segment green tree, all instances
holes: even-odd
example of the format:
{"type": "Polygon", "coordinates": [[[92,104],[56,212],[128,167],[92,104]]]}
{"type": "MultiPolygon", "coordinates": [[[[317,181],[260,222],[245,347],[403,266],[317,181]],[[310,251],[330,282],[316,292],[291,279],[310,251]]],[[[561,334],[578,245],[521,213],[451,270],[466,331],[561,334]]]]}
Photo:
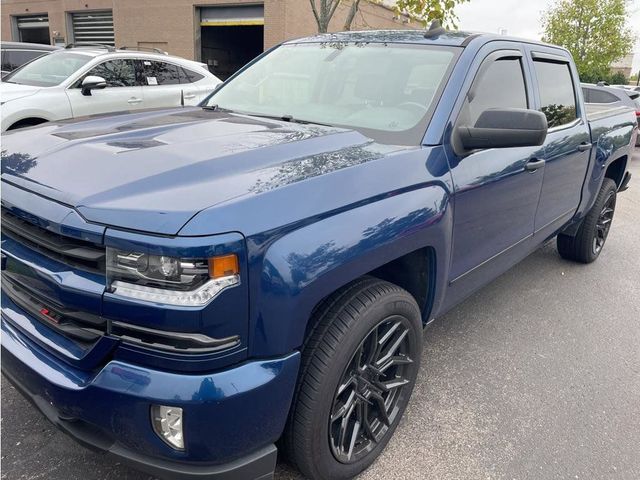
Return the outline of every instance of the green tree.
{"type": "Polygon", "coordinates": [[[610,68],[612,63],[630,53],[636,36],[627,25],[628,13],[626,0],[559,0],[543,14],[544,41],[567,48],[573,55],[582,81],[594,82],[610,77],[610,68]]]}
{"type": "MultiPolygon", "coordinates": [[[[455,18],[454,9],[457,5],[470,0],[398,0],[396,3],[396,11],[400,14],[405,14],[426,24],[428,22],[435,19],[440,19],[445,24],[450,24],[454,25],[455,18]]],[[[344,23],[342,27],[343,30],[350,30],[353,22],[362,4],[362,0],[309,0],[314,17],[316,21],[319,33],[326,33],[338,7],[342,4],[349,5],[347,15],[344,23]]],[[[363,0],[377,3],[381,0],[363,0]]]]}
{"type": "Polygon", "coordinates": [[[404,13],[426,24],[434,20],[440,20],[444,26],[456,27],[456,23],[457,17],[454,11],[456,6],[467,2],[471,0],[396,0],[396,9],[399,14],[404,13]]]}
{"type": "Polygon", "coordinates": [[[621,72],[616,72],[611,75],[610,83],[614,85],[626,85],[628,81],[624,74],[621,72]]]}

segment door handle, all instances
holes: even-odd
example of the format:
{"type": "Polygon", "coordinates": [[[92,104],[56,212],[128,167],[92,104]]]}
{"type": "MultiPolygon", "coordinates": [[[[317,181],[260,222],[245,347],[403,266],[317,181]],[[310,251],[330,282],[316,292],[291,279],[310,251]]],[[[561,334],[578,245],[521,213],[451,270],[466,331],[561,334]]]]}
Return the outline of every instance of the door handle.
{"type": "Polygon", "coordinates": [[[184,99],[190,99],[188,100],[196,98],[196,95],[192,93],[188,93],[184,95],[184,99]]]}
{"type": "Polygon", "coordinates": [[[534,172],[541,168],[545,165],[546,161],[545,160],[537,159],[532,159],[527,162],[525,166],[525,170],[530,172],[534,172]]]}
{"type": "Polygon", "coordinates": [[[134,104],[138,104],[142,102],[143,100],[139,98],[133,97],[128,100],[128,103],[133,105],[134,104]]]}
{"type": "Polygon", "coordinates": [[[592,148],[592,144],[590,143],[584,142],[579,145],[578,144],[577,150],[581,152],[583,152],[591,149],[592,148]]]}

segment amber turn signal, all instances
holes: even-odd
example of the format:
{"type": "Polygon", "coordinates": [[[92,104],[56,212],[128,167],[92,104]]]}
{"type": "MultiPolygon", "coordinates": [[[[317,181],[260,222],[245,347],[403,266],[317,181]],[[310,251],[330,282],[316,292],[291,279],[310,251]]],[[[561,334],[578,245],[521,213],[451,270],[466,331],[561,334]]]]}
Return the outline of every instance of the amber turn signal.
{"type": "Polygon", "coordinates": [[[233,254],[215,257],[209,259],[209,272],[210,278],[215,279],[239,274],[239,263],[237,255],[233,254]]]}

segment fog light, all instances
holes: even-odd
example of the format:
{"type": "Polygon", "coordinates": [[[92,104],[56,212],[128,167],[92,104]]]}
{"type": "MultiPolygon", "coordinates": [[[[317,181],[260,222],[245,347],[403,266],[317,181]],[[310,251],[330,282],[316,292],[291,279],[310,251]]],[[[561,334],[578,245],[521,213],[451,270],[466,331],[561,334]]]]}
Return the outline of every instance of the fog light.
{"type": "Polygon", "coordinates": [[[184,450],[183,421],[183,408],[158,405],[152,406],[151,415],[154,430],[163,440],[173,448],[179,450],[184,450]]]}

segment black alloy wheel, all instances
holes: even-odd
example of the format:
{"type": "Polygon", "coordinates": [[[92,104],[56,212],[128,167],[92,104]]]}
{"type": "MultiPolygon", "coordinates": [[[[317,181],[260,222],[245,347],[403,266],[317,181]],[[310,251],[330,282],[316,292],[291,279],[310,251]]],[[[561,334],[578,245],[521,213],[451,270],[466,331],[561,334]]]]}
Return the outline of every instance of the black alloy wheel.
{"type": "Polygon", "coordinates": [[[593,241],[593,251],[597,256],[601,252],[610,231],[614,213],[615,212],[616,198],[615,192],[610,191],[606,199],[596,223],[596,229],[593,241]]]}
{"type": "Polygon", "coordinates": [[[615,212],[618,186],[611,178],[605,178],[593,206],[583,219],[574,235],[562,233],[558,235],[557,240],[558,253],[565,259],[585,263],[590,263],[594,261],[600,256],[609,235],[615,212]]]}
{"type": "Polygon", "coordinates": [[[343,463],[352,463],[358,461],[371,452],[384,436],[400,411],[398,404],[403,400],[405,387],[411,383],[408,377],[409,367],[413,362],[410,355],[409,326],[404,318],[393,316],[380,323],[369,332],[352,357],[341,379],[334,397],[330,421],[329,434],[332,451],[337,460],[343,463]]]}
{"type": "Polygon", "coordinates": [[[353,478],[371,465],[383,450],[393,434],[409,401],[416,379],[422,351],[422,315],[413,296],[397,285],[372,277],[362,277],[331,295],[318,307],[312,320],[314,326],[309,333],[302,351],[300,375],[283,440],[284,453],[306,477],[315,480],[344,480],[353,478]]]}

